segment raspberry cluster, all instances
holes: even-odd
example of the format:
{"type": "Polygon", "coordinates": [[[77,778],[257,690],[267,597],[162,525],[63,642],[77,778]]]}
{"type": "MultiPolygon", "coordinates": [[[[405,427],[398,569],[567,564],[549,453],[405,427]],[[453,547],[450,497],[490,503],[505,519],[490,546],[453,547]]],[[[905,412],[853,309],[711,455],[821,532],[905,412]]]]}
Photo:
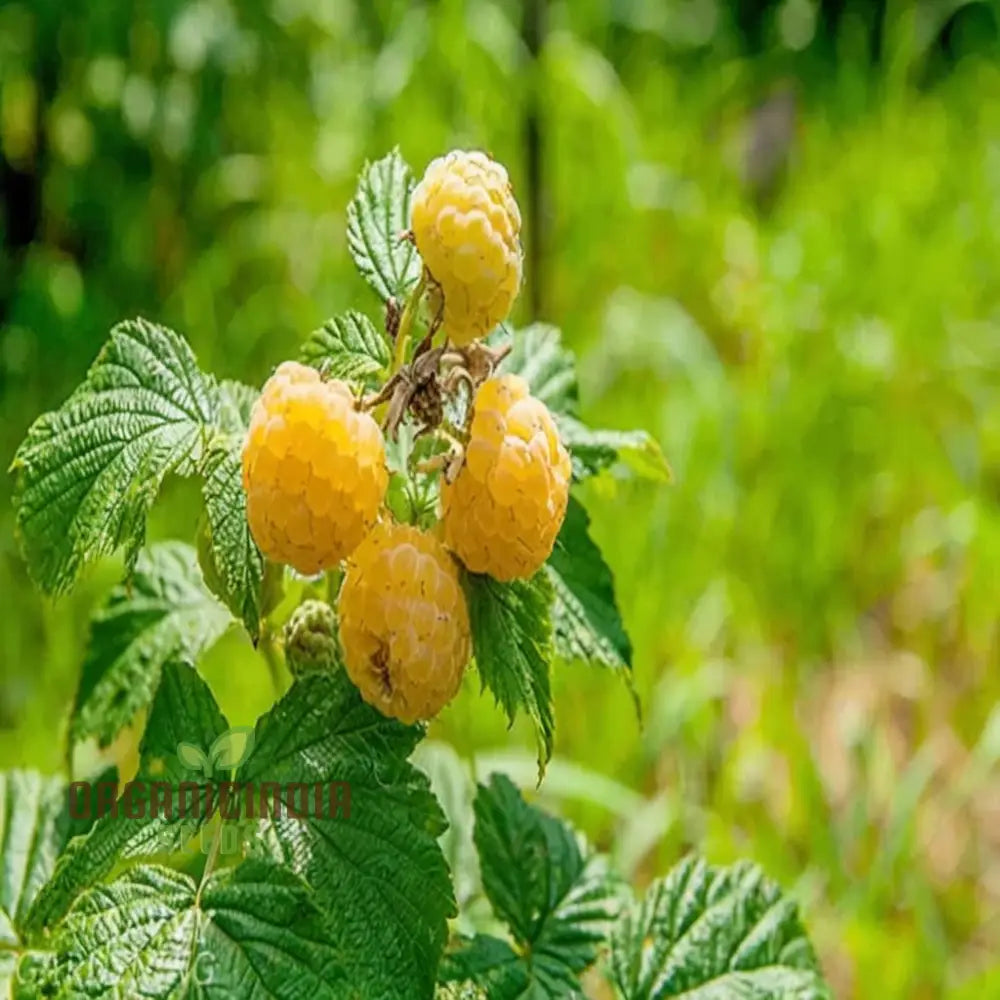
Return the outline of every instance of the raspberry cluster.
{"type": "MultiPolygon", "coordinates": [[[[345,669],[365,700],[385,714],[409,723],[433,717],[456,694],[470,656],[470,625],[460,568],[503,581],[531,578],[549,557],[566,512],[572,467],[551,414],[520,376],[493,374],[503,352],[478,342],[508,315],[521,282],[520,215],[505,169],[483,154],[458,151],[432,162],[412,195],[411,233],[426,270],[405,314],[411,320],[421,296],[428,295],[431,319],[425,340],[408,363],[398,304],[392,302],[386,328],[398,341],[389,379],[372,396],[293,361],[279,365],[254,406],[243,452],[242,470],[250,530],[263,555],[307,575],[345,567],[335,606],[307,600],[285,629],[285,655],[295,676],[316,670],[345,669]],[[382,427],[391,438],[408,416],[423,433],[441,430],[447,396],[463,384],[473,389],[465,418],[441,437],[439,492],[438,525],[429,531],[395,521],[385,501],[389,480],[382,427]],[[443,327],[446,345],[431,348],[438,327],[443,327]]],[[[426,511],[426,504],[414,502],[402,510],[426,511]]]]}

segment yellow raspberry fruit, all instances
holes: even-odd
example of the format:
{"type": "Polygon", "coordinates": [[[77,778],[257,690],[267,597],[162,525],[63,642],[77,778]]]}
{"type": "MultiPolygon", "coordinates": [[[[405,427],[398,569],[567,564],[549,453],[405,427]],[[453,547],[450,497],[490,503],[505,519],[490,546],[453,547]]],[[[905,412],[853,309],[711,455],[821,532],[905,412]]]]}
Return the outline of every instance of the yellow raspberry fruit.
{"type": "Polygon", "coordinates": [[[456,694],[471,651],[468,613],[454,560],[434,537],[411,526],[384,522],[378,524],[350,558],[338,600],[339,632],[347,672],[365,700],[385,714],[409,723],[432,717],[456,694]]]}
{"type": "Polygon", "coordinates": [[[445,544],[456,553],[470,571],[488,574],[500,581],[531,577],[549,557],[566,512],[572,465],[546,405],[531,396],[525,379],[513,374],[485,380],[476,393],[469,439],[462,466],[454,482],[441,484],[445,544]]]}
{"type": "Polygon", "coordinates": [[[461,347],[484,335],[507,317],[520,287],[522,266],[519,238],[521,217],[505,168],[481,152],[454,151],[431,162],[413,194],[411,205],[411,228],[418,249],[431,276],[440,287],[443,298],[443,327],[452,341],[461,347]]]}
{"type": "Polygon", "coordinates": [[[254,407],[242,458],[242,476],[250,531],[263,554],[273,561],[286,563],[307,576],[335,566],[361,542],[376,520],[388,484],[383,437],[372,416],[356,410],[349,385],[337,380],[324,381],[315,369],[293,362],[284,362],[269,379],[254,407]]]}

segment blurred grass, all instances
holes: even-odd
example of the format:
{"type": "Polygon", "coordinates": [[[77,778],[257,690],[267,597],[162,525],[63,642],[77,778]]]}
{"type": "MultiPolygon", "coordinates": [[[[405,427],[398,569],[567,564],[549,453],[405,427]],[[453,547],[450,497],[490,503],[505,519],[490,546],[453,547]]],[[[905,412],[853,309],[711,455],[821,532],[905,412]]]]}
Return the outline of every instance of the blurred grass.
{"type": "MultiPolygon", "coordinates": [[[[642,881],[695,845],[717,860],[753,856],[802,899],[838,996],[905,1000],[993,996],[1000,988],[1000,704],[997,567],[1000,563],[1000,257],[1000,74],[993,51],[963,59],[929,39],[959,5],[886,5],[880,60],[867,64],[865,21],[847,18],[834,35],[807,45],[809,0],[777,5],[755,53],[740,48],[724,4],[585,4],[551,5],[547,42],[534,64],[520,36],[520,5],[509,3],[223,2],[112,4],[82,11],[39,0],[0,4],[0,122],[7,214],[0,268],[0,451],[9,458],[31,420],[76,385],[114,320],[140,312],[186,333],[206,368],[257,383],[327,316],[350,306],[375,307],[347,257],[343,216],[360,163],[397,143],[417,170],[444,149],[461,144],[491,149],[525,191],[524,120],[536,100],[543,144],[543,253],[535,296],[580,354],[585,416],[608,426],[647,426],[663,444],[678,479],[669,490],[604,478],[585,491],[634,639],[644,725],[637,726],[626,690],[600,671],[564,668],[556,672],[557,756],[543,790],[642,881]]],[[[1,484],[0,589],[8,608],[0,638],[0,764],[60,767],[58,730],[72,699],[89,612],[118,572],[103,564],[57,605],[34,594],[16,550],[6,478],[1,484]]],[[[433,734],[531,773],[532,736],[521,722],[511,732],[472,678],[433,734]]],[[[271,700],[266,668],[236,633],[215,648],[204,669],[234,725],[251,721],[271,700]]],[[[185,536],[198,500],[190,484],[170,483],[150,522],[150,537],[185,536]]]]}

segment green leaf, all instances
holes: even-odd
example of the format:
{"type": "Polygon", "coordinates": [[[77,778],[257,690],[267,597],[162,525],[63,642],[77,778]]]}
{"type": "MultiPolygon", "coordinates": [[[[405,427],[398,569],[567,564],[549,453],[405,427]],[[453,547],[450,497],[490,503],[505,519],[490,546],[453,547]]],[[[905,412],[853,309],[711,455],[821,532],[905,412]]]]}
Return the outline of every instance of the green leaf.
{"type": "Polygon", "coordinates": [[[746,862],[723,868],[711,866],[696,858],[686,858],[665,877],[651,885],[643,901],[625,914],[612,934],[611,978],[623,1000],[665,1000],[674,996],[704,1000],[829,1000],[830,994],[820,975],[816,957],[798,917],[796,905],[755,866],[746,862]]]}
{"type": "MultiPolygon", "coordinates": [[[[40,776],[33,771],[0,772],[0,997],[14,996],[18,967],[27,935],[27,919],[31,904],[52,873],[58,858],[71,838],[88,830],[91,823],[84,817],[74,818],[69,808],[68,785],[61,778],[40,776]]],[[[117,773],[111,767],[109,777],[117,773]]]]}
{"type": "Polygon", "coordinates": [[[554,726],[554,720],[549,677],[552,633],[550,615],[553,597],[551,584],[544,569],[531,580],[501,583],[486,575],[464,573],[464,584],[468,604],[475,660],[484,686],[490,689],[512,723],[518,708],[524,708],[534,722],[537,737],[540,774],[551,756],[554,726]]]}
{"type": "Polygon", "coordinates": [[[206,684],[190,666],[173,662],[165,663],[140,747],[140,766],[133,787],[126,786],[116,804],[117,814],[109,813],[96,819],[88,835],[72,841],[29,911],[26,924],[33,931],[58,922],[81,892],[105,877],[120,860],[178,849],[209,818],[208,798],[213,788],[204,778],[190,773],[178,755],[180,746],[186,743],[198,747],[210,747],[228,727],[206,684]],[[179,804],[178,786],[183,782],[197,782],[197,815],[181,816],[177,807],[167,816],[161,808],[154,817],[151,799],[154,783],[167,783],[173,790],[173,800],[179,804]]]}
{"type": "Polygon", "coordinates": [[[217,420],[218,402],[214,386],[199,370],[189,347],[177,334],[139,318],[116,326],[81,386],[60,409],[43,415],[33,424],[14,458],[16,521],[29,571],[43,589],[54,594],[68,589],[85,563],[125,545],[128,562],[133,560],[144,538],[146,513],[167,473],[194,474],[203,456],[209,427],[217,420]]]}
{"type": "Polygon", "coordinates": [[[266,861],[255,859],[212,875],[200,891],[189,876],[157,866],[138,866],[108,885],[96,886],[80,897],[50,939],[51,957],[39,973],[39,991],[43,996],[68,1000],[89,995],[175,999],[239,997],[243,1000],[342,1000],[351,989],[337,950],[328,942],[322,921],[305,886],[288,871],[266,861]]]}
{"type": "Polygon", "coordinates": [[[463,908],[479,894],[481,887],[477,857],[473,840],[474,813],[473,804],[475,786],[470,768],[450,744],[426,739],[418,745],[412,760],[428,777],[432,791],[442,808],[448,824],[439,841],[451,872],[460,919],[464,917],[463,908]]]}
{"type": "Polygon", "coordinates": [[[259,394],[256,389],[234,382],[224,382],[220,387],[220,434],[216,437],[204,463],[203,496],[207,521],[199,538],[200,556],[207,585],[244,624],[254,644],[258,641],[261,619],[265,615],[264,560],[251,534],[247,520],[246,497],[242,483],[241,454],[253,405],[259,394]]]}
{"type": "Polygon", "coordinates": [[[342,954],[350,981],[360,996],[423,1000],[430,995],[447,933],[446,920],[456,912],[447,866],[437,840],[444,827],[444,819],[423,775],[407,761],[423,731],[386,718],[365,703],[344,673],[310,674],[296,681],[286,696],[258,723],[254,751],[237,776],[240,781],[281,783],[284,806],[282,817],[262,821],[261,838],[273,844],[283,860],[308,882],[322,908],[332,916],[330,933],[342,954]],[[349,811],[331,817],[311,809],[307,818],[288,816],[296,783],[327,786],[334,781],[349,786],[349,811]]]}
{"type": "Polygon", "coordinates": [[[175,333],[140,319],[117,325],[84,382],[59,410],[44,415],[32,426],[13,463],[18,527],[30,572],[45,590],[57,593],[69,588],[85,564],[124,545],[130,569],[144,540],[146,514],[167,474],[205,474],[204,492],[208,522],[209,578],[226,604],[238,615],[256,640],[261,613],[263,561],[248,531],[238,458],[256,391],[237,382],[217,382],[200,371],[186,342],[175,333]]]}
{"type": "Polygon", "coordinates": [[[72,719],[72,737],[78,741],[94,735],[105,746],[154,696],[164,662],[179,659],[195,661],[218,640],[231,622],[230,615],[205,588],[192,547],[180,542],[164,542],[140,553],[132,579],[114,590],[104,607],[92,619],[91,633],[72,719]]]}
{"type": "Polygon", "coordinates": [[[396,149],[385,157],[363,168],[356,193],[347,210],[348,225],[347,232],[349,249],[361,274],[372,286],[383,301],[393,298],[401,301],[420,276],[422,265],[419,255],[411,242],[402,238],[409,226],[410,200],[413,184],[411,171],[396,149]]]}
{"type": "Polygon", "coordinates": [[[18,954],[12,951],[5,951],[0,945],[0,997],[6,998],[14,996],[17,968],[20,958],[18,954]]]}
{"type": "Polygon", "coordinates": [[[260,395],[260,391],[256,388],[234,380],[222,380],[218,385],[219,410],[218,423],[221,432],[236,435],[241,441],[249,425],[253,407],[260,395]]]}
{"type": "Polygon", "coordinates": [[[659,444],[644,430],[621,431],[615,430],[594,430],[571,416],[560,416],[558,420],[561,439],[571,454],[575,481],[580,481],[621,463],[641,478],[661,482],[670,482],[672,473],[659,444]]]}
{"type": "Polygon", "coordinates": [[[67,787],[63,779],[43,777],[33,771],[0,772],[0,947],[17,945],[20,939],[18,929],[22,926],[29,908],[41,887],[50,877],[58,856],[64,848],[73,830],[67,806],[67,787]]]}
{"type": "Polygon", "coordinates": [[[333,377],[374,387],[387,373],[391,363],[391,354],[388,342],[364,314],[352,310],[343,315],[330,319],[305,342],[300,353],[301,360],[333,377]]]}
{"type": "Polygon", "coordinates": [[[207,574],[220,598],[243,623],[254,642],[258,641],[263,614],[265,565],[263,558],[250,532],[247,519],[246,496],[242,484],[241,458],[238,450],[216,447],[209,455],[206,462],[203,495],[207,520],[207,544],[214,573],[207,574]]]}
{"type": "Polygon", "coordinates": [[[436,988],[433,1000],[489,1000],[489,993],[472,983],[441,983],[436,988]]]}
{"type": "Polygon", "coordinates": [[[560,330],[545,324],[535,324],[514,333],[511,340],[512,350],[501,366],[501,371],[519,374],[528,381],[533,395],[543,401],[556,417],[563,443],[571,453],[575,480],[580,481],[622,462],[638,477],[659,481],[670,481],[671,472],[658,443],[645,431],[594,430],[580,421],[577,414],[578,386],[573,353],[562,345],[560,330]]]}
{"type": "Polygon", "coordinates": [[[555,414],[574,415],[577,409],[578,387],[573,353],[562,346],[560,330],[548,324],[537,323],[512,334],[512,350],[501,366],[501,371],[522,375],[529,384],[532,394],[543,402],[555,414]]]}
{"type": "Polygon", "coordinates": [[[484,889],[497,915],[507,923],[516,941],[524,948],[558,951],[559,943],[566,941],[569,949],[562,959],[579,972],[596,957],[596,947],[603,939],[609,923],[618,912],[619,885],[608,875],[604,857],[592,854],[571,826],[527,803],[507,776],[495,773],[488,784],[479,786],[474,806],[476,819],[475,842],[479,856],[484,889]]]}
{"type": "Polygon", "coordinates": [[[591,853],[570,826],[527,804],[507,777],[494,774],[488,786],[480,786],[475,803],[475,840],[479,855],[484,888],[496,914],[508,924],[517,946],[517,951],[498,939],[478,936],[448,958],[442,978],[472,981],[485,988],[490,1000],[514,1000],[518,998],[559,998],[579,995],[578,976],[594,962],[620,907],[621,885],[609,875],[604,858],[591,853]]]}
{"type": "MultiPolygon", "coordinates": [[[[87,834],[93,826],[97,815],[102,788],[117,787],[120,778],[117,766],[112,764],[96,774],[88,776],[83,784],[76,783],[72,786],[73,807],[70,811],[70,825],[68,841],[87,834]]],[[[67,787],[67,799],[71,791],[67,787]]]]}
{"type": "Polygon", "coordinates": [[[548,563],[548,571],[555,595],[552,614],[556,652],[566,660],[600,664],[616,670],[630,671],[632,662],[632,647],[621,618],[615,597],[613,576],[600,551],[589,535],[589,516],[581,503],[571,495],[564,522],[548,563]]]}
{"type": "MultiPolygon", "coordinates": [[[[517,954],[508,942],[487,934],[478,934],[471,938],[462,939],[461,948],[446,956],[441,975],[448,982],[461,985],[466,988],[479,989],[488,1000],[515,1000],[533,998],[539,1000],[550,995],[536,989],[528,966],[525,960],[517,954]]],[[[555,994],[560,997],[572,996],[573,992],[555,994]]]]}

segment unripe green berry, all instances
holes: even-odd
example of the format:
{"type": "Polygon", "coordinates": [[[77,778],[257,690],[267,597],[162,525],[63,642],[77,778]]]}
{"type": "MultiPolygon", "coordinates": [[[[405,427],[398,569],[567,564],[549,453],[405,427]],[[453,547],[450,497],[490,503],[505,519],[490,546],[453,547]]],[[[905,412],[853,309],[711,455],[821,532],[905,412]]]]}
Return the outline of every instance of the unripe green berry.
{"type": "Polygon", "coordinates": [[[332,607],[320,600],[306,600],[295,610],[284,628],[284,642],[286,661],[292,675],[297,678],[312,672],[326,672],[336,670],[342,666],[342,656],[337,635],[337,617],[332,607]]]}

